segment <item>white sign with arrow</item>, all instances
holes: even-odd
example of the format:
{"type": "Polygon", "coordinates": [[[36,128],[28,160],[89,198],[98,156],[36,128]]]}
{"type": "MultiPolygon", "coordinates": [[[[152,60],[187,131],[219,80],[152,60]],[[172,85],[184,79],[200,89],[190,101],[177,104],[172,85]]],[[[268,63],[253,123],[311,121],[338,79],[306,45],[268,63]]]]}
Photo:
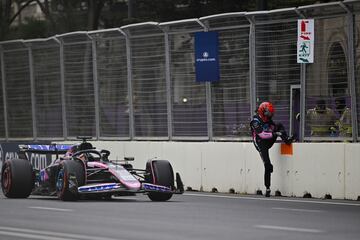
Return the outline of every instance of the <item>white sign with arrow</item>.
{"type": "Polygon", "coordinates": [[[314,61],[314,20],[312,19],[300,19],[302,20],[298,20],[298,30],[297,51],[297,63],[313,63],[314,61]]]}

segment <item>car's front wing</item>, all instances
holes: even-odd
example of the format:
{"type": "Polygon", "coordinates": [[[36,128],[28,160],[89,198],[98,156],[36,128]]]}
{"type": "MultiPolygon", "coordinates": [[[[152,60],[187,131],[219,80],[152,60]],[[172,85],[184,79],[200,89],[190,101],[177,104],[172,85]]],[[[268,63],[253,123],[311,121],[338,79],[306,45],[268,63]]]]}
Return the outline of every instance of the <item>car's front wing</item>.
{"type": "Polygon", "coordinates": [[[137,193],[152,192],[175,193],[175,192],[171,190],[171,188],[164,186],[147,183],[142,183],[141,188],[137,190],[132,190],[125,188],[122,184],[118,183],[103,183],[99,184],[90,184],[78,187],[78,193],[81,194],[88,194],[105,193],[109,193],[128,192],[137,193]]]}

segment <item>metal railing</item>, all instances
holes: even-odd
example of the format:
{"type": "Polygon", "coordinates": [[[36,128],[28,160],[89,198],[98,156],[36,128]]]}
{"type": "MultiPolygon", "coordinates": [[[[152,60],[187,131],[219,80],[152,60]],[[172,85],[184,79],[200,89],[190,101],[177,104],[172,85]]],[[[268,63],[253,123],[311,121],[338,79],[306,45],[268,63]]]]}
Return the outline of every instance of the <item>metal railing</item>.
{"type": "Polygon", "coordinates": [[[79,135],[90,135],[97,139],[138,140],[250,141],[249,122],[259,103],[263,101],[273,101],[276,109],[275,121],[282,122],[290,133],[296,133],[302,141],[359,141],[360,105],[357,100],[360,96],[360,41],[358,36],[360,29],[360,2],[351,0],[269,11],[228,13],[165,23],[149,22],[128,25],[118,28],[86,32],[74,32],[55,36],[45,39],[17,40],[0,42],[0,113],[0,140],[41,140],[72,139],[79,135]],[[200,31],[217,31],[219,38],[220,81],[215,83],[200,83],[195,81],[194,46],[194,34],[200,31]],[[315,19],[315,35],[314,64],[300,64],[296,63],[297,49],[297,19],[315,19]]]}

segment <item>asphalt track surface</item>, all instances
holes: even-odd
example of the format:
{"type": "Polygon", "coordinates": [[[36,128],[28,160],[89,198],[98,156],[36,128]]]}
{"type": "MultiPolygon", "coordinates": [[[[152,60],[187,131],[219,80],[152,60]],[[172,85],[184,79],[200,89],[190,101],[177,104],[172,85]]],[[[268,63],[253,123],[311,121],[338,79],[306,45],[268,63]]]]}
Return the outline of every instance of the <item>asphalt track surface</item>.
{"type": "Polygon", "coordinates": [[[360,201],[345,201],[293,198],[277,197],[266,198],[261,196],[199,193],[195,192],[187,192],[183,195],[177,195],[167,202],[152,202],[144,195],[117,197],[107,201],[84,200],[76,202],[62,202],[53,197],[32,196],[27,199],[7,199],[0,192],[0,240],[99,240],[190,240],[203,240],[252,239],[256,240],[265,239],[279,239],[290,240],[294,239],[309,240],[325,239],[360,240],[360,201]]]}

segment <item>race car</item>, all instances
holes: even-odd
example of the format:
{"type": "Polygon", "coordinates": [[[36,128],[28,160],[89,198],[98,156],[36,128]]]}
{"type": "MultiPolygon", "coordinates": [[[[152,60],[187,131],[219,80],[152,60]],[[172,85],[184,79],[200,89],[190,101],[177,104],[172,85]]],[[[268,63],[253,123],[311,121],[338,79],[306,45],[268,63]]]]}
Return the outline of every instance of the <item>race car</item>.
{"type": "Polygon", "coordinates": [[[176,173],[176,187],[175,184],[173,169],[169,161],[153,159],[147,161],[145,169],[136,169],[128,162],[134,160],[134,158],[126,158],[121,161],[109,160],[110,151],[106,150],[100,150],[93,147],[91,143],[87,142],[88,138],[84,138],[80,144],[72,145],[55,144],[49,145],[20,145],[19,158],[4,161],[2,168],[1,185],[4,195],[9,198],[27,198],[30,194],[53,195],[64,201],[73,201],[84,198],[97,199],[109,199],[113,196],[130,195],[138,193],[145,193],[153,201],[167,201],[175,194],[182,194],[184,190],[183,184],[179,173],[176,173]],[[34,169],[27,157],[26,152],[35,153],[50,154],[55,155],[54,160],[50,165],[43,169],[34,169]],[[59,157],[60,154],[64,154],[63,156],[59,157]]]}

